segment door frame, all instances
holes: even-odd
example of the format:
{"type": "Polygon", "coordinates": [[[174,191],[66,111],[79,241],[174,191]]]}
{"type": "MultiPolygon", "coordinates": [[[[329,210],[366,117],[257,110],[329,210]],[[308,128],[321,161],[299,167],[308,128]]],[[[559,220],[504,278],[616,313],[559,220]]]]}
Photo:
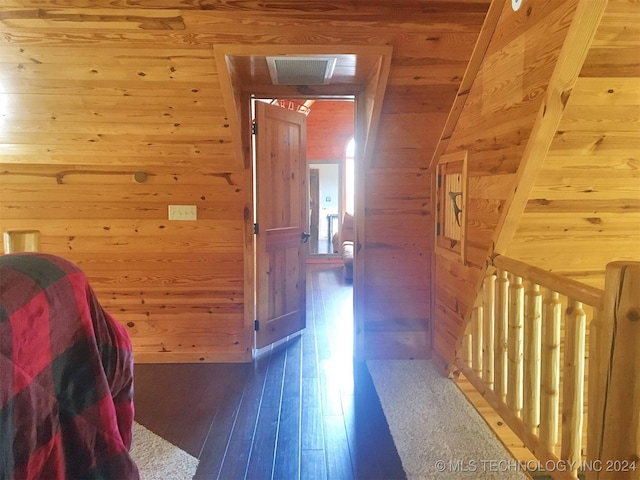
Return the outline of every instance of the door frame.
{"type": "Polygon", "coordinates": [[[224,102],[228,117],[235,157],[242,165],[244,173],[243,187],[244,193],[244,352],[243,361],[250,362],[255,358],[254,343],[254,330],[256,294],[255,285],[255,258],[254,217],[255,175],[252,158],[252,118],[251,103],[253,98],[297,98],[321,100],[347,97],[354,100],[355,112],[354,134],[356,145],[354,157],[355,161],[354,237],[355,241],[353,281],[354,345],[354,358],[359,361],[366,358],[366,345],[364,341],[364,318],[366,249],[365,244],[365,207],[366,173],[371,164],[375,146],[376,135],[390,68],[393,47],[389,45],[369,46],[269,45],[235,45],[216,44],[213,48],[224,102]],[[263,86],[257,87],[246,83],[246,79],[240,78],[232,66],[231,57],[265,57],[271,55],[295,55],[320,54],[352,54],[373,55],[377,56],[376,67],[369,73],[365,83],[329,86],[323,94],[323,86],[304,86],[291,88],[284,93],[278,87],[263,86]]]}

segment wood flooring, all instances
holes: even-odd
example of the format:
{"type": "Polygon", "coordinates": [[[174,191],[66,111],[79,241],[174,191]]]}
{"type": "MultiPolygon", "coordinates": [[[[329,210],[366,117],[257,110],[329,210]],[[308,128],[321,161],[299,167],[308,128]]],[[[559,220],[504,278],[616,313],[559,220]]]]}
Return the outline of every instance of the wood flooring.
{"type": "Polygon", "coordinates": [[[307,327],[302,333],[271,349],[250,364],[138,364],[135,371],[135,393],[136,421],[201,460],[195,478],[199,480],[320,479],[372,479],[389,480],[406,478],[371,378],[364,364],[354,363],[352,359],[352,287],[343,280],[342,266],[308,265],[307,280],[307,327]]]}

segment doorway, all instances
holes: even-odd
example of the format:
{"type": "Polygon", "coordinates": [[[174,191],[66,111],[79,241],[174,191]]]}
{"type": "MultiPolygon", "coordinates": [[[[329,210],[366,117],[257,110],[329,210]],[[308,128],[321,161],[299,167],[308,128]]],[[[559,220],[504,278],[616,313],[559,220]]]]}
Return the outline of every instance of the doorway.
{"type": "MultiPolygon", "coordinates": [[[[353,199],[346,201],[347,191],[353,195],[353,187],[346,189],[344,182],[348,145],[352,142],[355,128],[355,100],[313,100],[313,106],[309,108],[310,101],[299,102],[291,100],[253,98],[252,109],[255,127],[253,131],[254,213],[256,256],[256,349],[295,335],[304,325],[305,300],[294,300],[304,293],[307,262],[324,264],[348,283],[348,289],[352,289],[350,270],[344,269],[341,248],[340,224],[347,204],[353,204],[353,199]],[[304,257],[300,257],[301,237],[304,257]],[[295,105],[305,106],[299,110],[295,105]],[[304,230],[296,225],[304,225],[304,230]]],[[[349,318],[353,317],[353,305],[349,318]]]]}
{"type": "Polygon", "coordinates": [[[319,98],[307,102],[307,153],[309,188],[309,231],[311,235],[309,245],[308,256],[309,262],[341,262],[341,245],[342,241],[341,230],[345,212],[353,213],[354,195],[354,181],[353,170],[349,173],[349,165],[353,167],[355,123],[355,100],[351,98],[319,98]]]}
{"type": "Polygon", "coordinates": [[[366,243],[359,239],[359,232],[364,232],[365,216],[365,173],[374,154],[375,142],[391,61],[393,47],[389,45],[245,45],[215,44],[214,52],[224,103],[228,116],[234,157],[241,161],[245,174],[243,178],[245,206],[243,210],[244,224],[244,253],[243,338],[247,360],[251,360],[256,313],[256,297],[260,294],[256,290],[256,243],[253,204],[255,179],[251,157],[251,112],[251,98],[353,99],[357,126],[354,134],[357,144],[355,156],[358,160],[355,177],[355,234],[353,276],[354,357],[360,360],[367,358],[367,346],[365,340],[364,317],[366,293],[364,287],[367,252],[366,243]],[[288,82],[274,82],[267,67],[267,58],[273,56],[299,61],[301,57],[325,60],[330,57],[335,59],[334,76],[325,82],[311,84],[307,79],[288,82]]]}

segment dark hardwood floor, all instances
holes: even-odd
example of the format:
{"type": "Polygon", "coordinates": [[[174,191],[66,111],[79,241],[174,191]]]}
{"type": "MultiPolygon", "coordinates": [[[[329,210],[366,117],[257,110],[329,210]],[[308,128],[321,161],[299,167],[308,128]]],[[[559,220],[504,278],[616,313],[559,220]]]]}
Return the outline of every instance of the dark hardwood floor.
{"type": "Polygon", "coordinates": [[[352,287],[344,282],[341,266],[308,265],[307,282],[307,327],[302,333],[271,349],[252,364],[138,364],[135,373],[136,421],[201,460],[195,479],[304,479],[374,479],[389,480],[406,478],[366,365],[352,361],[352,287]]]}

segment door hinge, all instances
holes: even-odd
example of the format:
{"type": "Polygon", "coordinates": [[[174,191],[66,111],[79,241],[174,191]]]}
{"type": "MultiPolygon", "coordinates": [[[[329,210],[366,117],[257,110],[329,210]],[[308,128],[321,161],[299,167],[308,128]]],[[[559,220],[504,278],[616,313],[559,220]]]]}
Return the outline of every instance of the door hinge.
{"type": "Polygon", "coordinates": [[[254,329],[255,331],[259,331],[259,322],[260,321],[256,320],[254,322],[254,329]]]}
{"type": "Polygon", "coordinates": [[[257,133],[257,124],[254,120],[254,122],[252,122],[252,127],[251,129],[252,135],[256,135],[257,133]]]}
{"type": "Polygon", "coordinates": [[[436,224],[436,235],[440,235],[440,224],[438,221],[436,224]]]}
{"type": "Polygon", "coordinates": [[[437,187],[440,188],[442,187],[442,176],[443,175],[439,174],[437,176],[437,187]]]}
{"type": "Polygon", "coordinates": [[[259,233],[259,227],[258,223],[254,223],[254,230],[253,230],[256,235],[259,233]]]}

